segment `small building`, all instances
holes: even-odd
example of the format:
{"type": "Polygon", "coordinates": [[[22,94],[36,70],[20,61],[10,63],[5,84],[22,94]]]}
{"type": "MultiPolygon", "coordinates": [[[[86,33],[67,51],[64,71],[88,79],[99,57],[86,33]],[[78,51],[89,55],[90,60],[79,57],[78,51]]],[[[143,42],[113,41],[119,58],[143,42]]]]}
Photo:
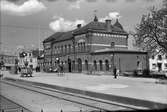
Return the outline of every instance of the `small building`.
{"type": "Polygon", "coordinates": [[[84,26],[81,26],[81,24],[78,24],[75,30],[64,32],[57,32],[44,40],[43,42],[44,48],[44,65],[45,69],[51,68],[49,67],[55,68],[60,64],[64,65],[64,68],[66,72],[93,72],[91,71],[100,72],[109,72],[113,71],[114,66],[122,72],[128,71],[132,71],[137,69],[139,70],[148,69],[149,64],[148,63],[148,57],[147,52],[137,51],[128,49],[128,34],[118,20],[118,18],[115,23],[116,24],[111,24],[111,20],[107,20],[104,22],[99,22],[97,17],[95,16],[94,20],[84,26]]]}
{"type": "Polygon", "coordinates": [[[6,54],[0,54],[0,64],[2,65],[0,65],[3,70],[11,70],[11,68],[15,66],[15,61],[16,63],[17,56],[6,54]]]}
{"type": "Polygon", "coordinates": [[[34,51],[32,50],[25,50],[21,52],[20,53],[18,59],[19,60],[18,64],[20,67],[24,67],[25,65],[26,62],[27,64],[27,66],[33,68],[31,69],[35,69],[37,66],[37,57],[39,56],[34,55],[34,51]]]}
{"type": "Polygon", "coordinates": [[[150,56],[149,61],[150,66],[149,64],[150,67],[150,70],[153,71],[159,72],[166,71],[167,71],[167,55],[164,54],[160,52],[158,53],[154,53],[150,56]]]}

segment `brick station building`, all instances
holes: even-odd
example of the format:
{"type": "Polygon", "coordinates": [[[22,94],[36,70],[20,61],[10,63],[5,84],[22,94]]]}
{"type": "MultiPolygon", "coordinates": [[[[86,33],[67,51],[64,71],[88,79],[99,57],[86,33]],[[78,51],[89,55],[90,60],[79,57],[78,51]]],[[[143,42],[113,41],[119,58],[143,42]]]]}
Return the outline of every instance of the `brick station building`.
{"type": "Polygon", "coordinates": [[[66,32],[58,32],[45,39],[43,42],[44,48],[44,63],[45,69],[48,69],[49,67],[56,68],[58,64],[62,63],[64,66],[66,72],[88,72],[92,71],[97,72],[110,72],[113,70],[114,66],[122,72],[127,71],[132,71],[137,69],[141,69],[142,70],[148,68],[148,61],[147,52],[143,52],[139,51],[131,50],[128,49],[128,33],[124,30],[122,26],[117,19],[114,25],[111,24],[111,20],[107,20],[104,22],[99,22],[97,17],[95,16],[93,21],[84,26],[80,26],[82,25],[80,24],[77,25],[76,29],[66,32]]]}

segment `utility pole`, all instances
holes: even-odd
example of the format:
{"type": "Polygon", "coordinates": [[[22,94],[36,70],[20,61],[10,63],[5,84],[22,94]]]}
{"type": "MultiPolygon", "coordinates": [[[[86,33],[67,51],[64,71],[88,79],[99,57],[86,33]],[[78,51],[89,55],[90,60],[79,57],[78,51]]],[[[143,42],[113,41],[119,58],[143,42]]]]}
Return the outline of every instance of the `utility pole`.
{"type": "Polygon", "coordinates": [[[39,49],[38,47],[39,51],[38,49],[38,54],[40,57],[40,31],[41,33],[40,28],[40,24],[38,27],[38,43],[39,47],[38,45],[39,49]]]}

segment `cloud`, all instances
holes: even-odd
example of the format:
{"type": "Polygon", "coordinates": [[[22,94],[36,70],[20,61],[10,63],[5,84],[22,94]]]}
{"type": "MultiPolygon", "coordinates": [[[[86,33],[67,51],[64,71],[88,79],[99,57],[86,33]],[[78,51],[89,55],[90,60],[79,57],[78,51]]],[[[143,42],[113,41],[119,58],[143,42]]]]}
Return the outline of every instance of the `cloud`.
{"type": "Polygon", "coordinates": [[[82,1],[83,2],[85,1],[83,0],[69,0],[72,2],[69,6],[69,9],[80,9],[82,1]]]}
{"type": "Polygon", "coordinates": [[[84,20],[80,20],[78,19],[74,21],[66,20],[65,19],[61,17],[57,17],[57,19],[53,21],[49,24],[50,28],[56,32],[63,32],[72,30],[76,28],[78,23],[79,24],[85,25],[86,24],[84,20]]]}
{"type": "Polygon", "coordinates": [[[85,0],[88,2],[93,2],[91,3],[96,2],[99,0],[85,0]]]}
{"type": "Polygon", "coordinates": [[[135,2],[137,0],[126,0],[126,2],[135,2]]]}
{"type": "Polygon", "coordinates": [[[116,2],[118,0],[105,0],[108,2],[116,2]]]}
{"type": "Polygon", "coordinates": [[[101,18],[98,20],[103,22],[107,19],[112,19],[110,20],[115,19],[116,19],[121,17],[119,13],[117,12],[110,12],[106,17],[102,18],[101,18]]]}
{"type": "Polygon", "coordinates": [[[6,0],[12,2],[17,2],[21,0],[19,0],[6,0]]]}
{"type": "Polygon", "coordinates": [[[11,14],[19,16],[23,16],[30,15],[34,13],[36,13],[46,9],[45,5],[41,2],[38,0],[29,0],[25,1],[22,5],[18,5],[12,2],[3,0],[4,1],[0,1],[0,7],[1,11],[11,14]]]}

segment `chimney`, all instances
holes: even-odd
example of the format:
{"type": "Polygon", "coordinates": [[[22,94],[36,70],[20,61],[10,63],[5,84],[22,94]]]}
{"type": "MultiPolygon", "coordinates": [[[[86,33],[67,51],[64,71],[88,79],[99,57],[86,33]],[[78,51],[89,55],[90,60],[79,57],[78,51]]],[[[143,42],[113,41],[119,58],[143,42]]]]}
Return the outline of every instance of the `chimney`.
{"type": "Polygon", "coordinates": [[[77,28],[81,28],[81,24],[77,24],[77,28]]]}
{"type": "Polygon", "coordinates": [[[109,19],[105,20],[107,31],[111,31],[111,21],[112,20],[109,19]]]}

